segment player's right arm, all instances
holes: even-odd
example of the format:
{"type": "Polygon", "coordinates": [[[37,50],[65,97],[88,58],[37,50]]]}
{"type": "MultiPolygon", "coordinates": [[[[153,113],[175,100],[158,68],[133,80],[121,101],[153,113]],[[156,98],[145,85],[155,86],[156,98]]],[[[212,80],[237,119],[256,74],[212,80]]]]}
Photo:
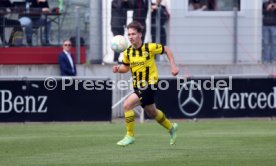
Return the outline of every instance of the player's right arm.
{"type": "Polygon", "coordinates": [[[112,70],[114,74],[115,73],[127,73],[130,69],[130,65],[129,67],[130,63],[129,56],[128,57],[128,52],[126,49],[123,54],[123,57],[122,64],[120,65],[113,66],[112,70]]]}
{"type": "Polygon", "coordinates": [[[127,73],[129,70],[130,69],[128,65],[121,64],[121,65],[112,66],[114,67],[112,69],[113,73],[127,73]]]}

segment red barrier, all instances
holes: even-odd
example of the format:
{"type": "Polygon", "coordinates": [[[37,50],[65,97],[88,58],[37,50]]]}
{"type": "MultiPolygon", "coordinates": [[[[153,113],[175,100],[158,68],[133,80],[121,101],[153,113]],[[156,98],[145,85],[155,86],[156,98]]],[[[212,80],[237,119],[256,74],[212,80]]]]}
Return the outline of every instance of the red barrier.
{"type": "MultiPolygon", "coordinates": [[[[62,49],[61,47],[12,47],[8,48],[0,48],[0,64],[57,64],[58,62],[58,56],[62,49]]],[[[82,64],[86,62],[86,51],[85,47],[81,47],[81,54],[80,63],[82,64]]],[[[72,52],[76,57],[75,49],[76,48],[72,48],[72,52]]]]}

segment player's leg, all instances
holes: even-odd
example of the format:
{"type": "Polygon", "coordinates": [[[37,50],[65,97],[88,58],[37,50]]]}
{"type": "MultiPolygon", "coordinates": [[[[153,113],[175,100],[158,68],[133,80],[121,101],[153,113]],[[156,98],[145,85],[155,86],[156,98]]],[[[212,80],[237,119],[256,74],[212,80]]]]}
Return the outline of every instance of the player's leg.
{"type": "Polygon", "coordinates": [[[163,112],[157,109],[155,103],[154,99],[156,94],[156,85],[152,84],[154,85],[151,85],[146,89],[142,91],[141,96],[141,105],[144,109],[144,110],[147,114],[149,116],[152,118],[153,118],[161,125],[165,128],[169,130],[172,128],[172,124],[166,117],[163,112]]]}
{"type": "Polygon", "coordinates": [[[126,146],[130,144],[134,143],[134,131],[135,115],[133,109],[133,108],[139,104],[139,100],[138,96],[134,93],[127,98],[123,105],[125,120],[126,124],[126,128],[127,132],[125,137],[117,143],[117,145],[124,146],[126,146]]]}
{"type": "Polygon", "coordinates": [[[148,116],[150,116],[150,117],[155,119],[158,123],[168,130],[168,131],[172,129],[172,124],[166,117],[164,113],[160,110],[156,108],[155,104],[150,104],[152,105],[146,105],[144,108],[144,109],[148,116]]]}
{"type": "Polygon", "coordinates": [[[133,132],[134,124],[134,119],[135,121],[134,114],[134,110],[133,110],[135,106],[139,105],[139,100],[138,96],[134,93],[130,95],[126,100],[123,105],[124,112],[127,128],[127,135],[132,136],[134,136],[134,130],[133,132]]]}
{"type": "Polygon", "coordinates": [[[153,118],[162,126],[167,129],[170,134],[170,143],[171,145],[175,144],[176,140],[176,133],[178,126],[178,124],[176,123],[171,123],[171,122],[165,115],[162,111],[156,108],[155,104],[149,104],[151,105],[147,105],[144,107],[144,111],[148,114],[147,115],[153,118]]]}

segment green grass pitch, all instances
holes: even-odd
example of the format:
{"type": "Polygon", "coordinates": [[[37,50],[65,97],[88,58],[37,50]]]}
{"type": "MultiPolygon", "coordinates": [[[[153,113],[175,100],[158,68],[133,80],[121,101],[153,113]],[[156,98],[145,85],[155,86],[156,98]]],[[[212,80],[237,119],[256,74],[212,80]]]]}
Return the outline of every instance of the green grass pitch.
{"type": "Polygon", "coordinates": [[[17,124],[4,123],[0,124],[0,166],[46,166],[50,165],[57,166],[185,166],[205,165],[216,166],[228,166],[232,165],[251,166],[257,165],[264,166],[271,166],[276,164],[276,121],[265,119],[232,119],[208,120],[210,119],[196,122],[185,120],[178,121],[179,125],[177,144],[174,146],[169,146],[169,135],[163,128],[153,121],[147,122],[143,124],[136,123],[136,140],[135,144],[125,147],[117,147],[116,142],[122,138],[125,132],[124,123],[117,121],[113,123],[103,122],[58,123],[33,123],[25,124],[21,123],[17,124]]]}

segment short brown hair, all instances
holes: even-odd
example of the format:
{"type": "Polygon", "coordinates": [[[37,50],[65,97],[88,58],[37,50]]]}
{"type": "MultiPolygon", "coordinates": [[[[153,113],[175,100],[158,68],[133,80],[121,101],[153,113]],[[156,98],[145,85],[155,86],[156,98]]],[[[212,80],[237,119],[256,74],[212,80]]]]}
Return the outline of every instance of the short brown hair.
{"type": "Polygon", "coordinates": [[[135,21],[131,22],[129,25],[128,23],[127,29],[128,29],[132,28],[137,30],[137,32],[142,33],[144,29],[144,28],[141,23],[137,21],[135,21]]]}

